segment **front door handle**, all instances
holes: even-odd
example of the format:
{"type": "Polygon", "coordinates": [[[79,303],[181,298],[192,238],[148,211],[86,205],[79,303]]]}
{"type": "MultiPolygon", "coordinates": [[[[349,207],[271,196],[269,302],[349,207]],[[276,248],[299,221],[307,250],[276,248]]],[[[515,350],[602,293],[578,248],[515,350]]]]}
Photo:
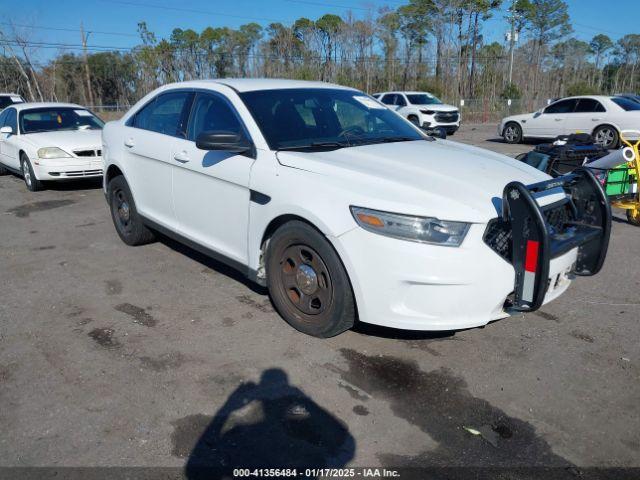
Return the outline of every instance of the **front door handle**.
{"type": "Polygon", "coordinates": [[[555,121],[558,122],[562,121],[562,119],[558,118],[556,118],[555,121]]]}
{"type": "Polygon", "coordinates": [[[602,120],[599,118],[592,118],[591,120],[595,122],[602,120]]]}
{"type": "Polygon", "coordinates": [[[129,138],[124,141],[124,145],[129,148],[132,148],[135,144],[133,138],[129,138]]]}
{"type": "Polygon", "coordinates": [[[188,157],[187,153],[183,151],[184,152],[179,152],[174,154],[173,158],[177,161],[182,163],[186,163],[189,162],[190,158],[188,157]]]}

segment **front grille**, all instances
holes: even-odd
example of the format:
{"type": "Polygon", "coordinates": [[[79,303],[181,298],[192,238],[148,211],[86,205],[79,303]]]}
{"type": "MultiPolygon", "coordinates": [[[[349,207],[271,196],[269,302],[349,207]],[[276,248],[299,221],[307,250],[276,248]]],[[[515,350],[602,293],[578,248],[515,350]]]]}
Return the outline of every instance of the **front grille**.
{"type": "Polygon", "coordinates": [[[440,112],[436,113],[435,117],[434,117],[437,122],[446,123],[450,123],[457,122],[459,117],[459,115],[457,111],[452,111],[454,112],[440,112]]]}
{"type": "Polygon", "coordinates": [[[78,157],[92,157],[101,156],[102,154],[101,149],[89,149],[85,150],[75,150],[73,153],[78,157]]]}
{"type": "MultiPolygon", "coordinates": [[[[513,252],[512,231],[510,222],[502,220],[501,218],[496,218],[489,222],[483,238],[485,243],[500,256],[505,260],[512,264],[513,252]]],[[[560,235],[566,232],[569,227],[570,222],[574,221],[573,214],[573,210],[569,202],[565,202],[561,205],[545,210],[544,213],[549,229],[550,236],[560,235]]]]}
{"type": "Polygon", "coordinates": [[[66,172],[49,172],[49,175],[59,177],[75,177],[94,176],[103,175],[103,169],[93,169],[91,170],[68,171],[66,172]]]}

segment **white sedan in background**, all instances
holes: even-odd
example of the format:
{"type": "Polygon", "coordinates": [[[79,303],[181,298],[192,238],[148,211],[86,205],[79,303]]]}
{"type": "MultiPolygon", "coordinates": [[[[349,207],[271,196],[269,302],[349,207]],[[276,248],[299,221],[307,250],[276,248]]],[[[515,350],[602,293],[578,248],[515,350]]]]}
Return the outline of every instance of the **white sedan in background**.
{"type": "Polygon", "coordinates": [[[258,79],[222,79],[170,84],[147,95],[120,120],[106,124],[103,133],[105,169],[104,186],[115,229],[123,241],[131,246],[151,242],[157,230],[233,267],[268,289],[277,311],[295,328],[313,336],[328,337],[351,328],[356,320],[385,326],[421,330],[450,330],[482,325],[516,311],[532,311],[564,293],[574,275],[594,275],[599,271],[606,254],[611,221],[610,207],[598,181],[586,170],[555,179],[515,159],[462,144],[429,137],[372,98],[355,89],[316,82],[258,79]],[[584,200],[573,206],[573,188],[584,200]]]}
{"type": "Polygon", "coordinates": [[[620,139],[619,135],[621,130],[640,130],[640,104],[630,99],[618,96],[580,96],[561,99],[534,113],[512,116],[504,118],[498,128],[498,135],[502,136],[507,143],[520,143],[525,138],[555,139],[558,135],[566,135],[574,133],[590,133],[594,138],[595,142],[609,149],[618,147],[620,139]]]}
{"type": "Polygon", "coordinates": [[[23,103],[9,106],[0,113],[0,175],[12,172],[22,175],[28,190],[35,191],[42,189],[42,181],[54,181],[101,176],[103,171],[101,140],[102,121],[87,109],[79,105],[62,103],[23,103]]]}

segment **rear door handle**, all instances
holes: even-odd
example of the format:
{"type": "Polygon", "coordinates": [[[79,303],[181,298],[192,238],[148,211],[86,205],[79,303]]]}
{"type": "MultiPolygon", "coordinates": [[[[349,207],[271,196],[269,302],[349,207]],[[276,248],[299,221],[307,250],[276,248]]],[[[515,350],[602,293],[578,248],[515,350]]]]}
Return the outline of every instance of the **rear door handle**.
{"type": "Polygon", "coordinates": [[[556,118],[555,121],[558,122],[562,121],[564,119],[556,118]]]}
{"type": "Polygon", "coordinates": [[[188,157],[187,153],[183,151],[184,152],[179,152],[174,154],[173,158],[177,161],[182,163],[186,163],[189,162],[190,158],[188,157]]]}
{"type": "Polygon", "coordinates": [[[129,138],[124,141],[124,145],[129,148],[132,148],[135,144],[133,138],[129,138]]]}
{"type": "Polygon", "coordinates": [[[595,122],[602,120],[599,118],[592,118],[591,120],[595,122]]]}

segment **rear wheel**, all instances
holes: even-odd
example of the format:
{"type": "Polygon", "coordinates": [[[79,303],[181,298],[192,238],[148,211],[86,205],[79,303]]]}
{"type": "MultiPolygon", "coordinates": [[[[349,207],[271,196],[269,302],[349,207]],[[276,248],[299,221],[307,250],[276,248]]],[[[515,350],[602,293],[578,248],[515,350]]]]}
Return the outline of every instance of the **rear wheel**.
{"type": "Polygon", "coordinates": [[[9,171],[5,167],[0,164],[0,176],[3,176],[9,174],[9,171]]]}
{"type": "Polygon", "coordinates": [[[609,125],[604,125],[595,129],[593,134],[594,142],[598,144],[607,149],[613,149],[617,147],[619,143],[619,135],[617,129],[609,125]]]}
{"type": "Polygon", "coordinates": [[[112,219],[117,232],[120,237],[127,245],[134,246],[141,245],[152,242],[155,238],[153,232],[145,226],[140,216],[137,211],[134,200],[128,185],[123,176],[117,176],[110,181],[108,185],[108,196],[112,219]]]}
{"type": "Polygon", "coordinates": [[[355,301],[347,274],[336,252],[323,235],[306,223],[299,221],[292,221],[280,227],[269,241],[266,258],[267,280],[270,295],[278,312],[291,326],[304,333],[317,337],[326,338],[334,336],[352,327],[356,317],[355,301]]]}
{"type": "Polygon", "coordinates": [[[520,125],[516,123],[512,122],[506,125],[503,132],[503,137],[506,142],[510,144],[516,144],[521,142],[523,137],[522,129],[520,125]]]}
{"type": "Polygon", "coordinates": [[[21,171],[25,184],[30,191],[34,192],[39,191],[43,189],[43,185],[41,181],[37,179],[35,175],[29,159],[26,154],[22,153],[20,157],[21,165],[21,171]]]}

